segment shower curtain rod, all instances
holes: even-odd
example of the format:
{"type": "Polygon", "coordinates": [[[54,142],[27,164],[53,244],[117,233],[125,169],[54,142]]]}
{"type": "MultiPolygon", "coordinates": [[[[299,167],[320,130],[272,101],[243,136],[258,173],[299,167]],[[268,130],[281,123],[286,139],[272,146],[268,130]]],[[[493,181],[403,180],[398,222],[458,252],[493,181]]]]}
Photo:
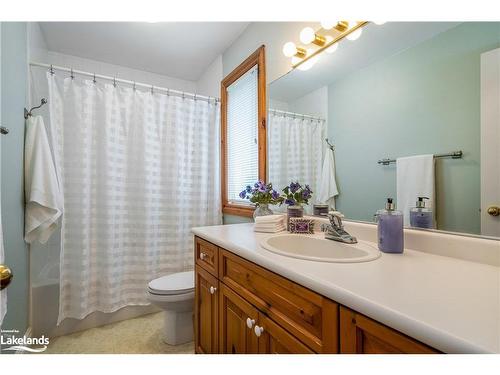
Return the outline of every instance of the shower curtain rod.
{"type": "Polygon", "coordinates": [[[287,115],[297,117],[307,118],[315,120],[325,120],[325,119],[318,117],[308,115],[292,112],[274,109],[269,109],[270,112],[272,112],[287,115]]]}
{"type": "Polygon", "coordinates": [[[219,98],[195,94],[191,93],[187,93],[182,91],[160,87],[152,85],[118,78],[94,73],[78,70],[61,66],[36,62],[30,62],[30,66],[40,67],[49,69],[49,71],[57,70],[67,72],[73,76],[73,74],[77,74],[91,77],[95,80],[96,78],[101,79],[108,80],[113,82],[113,84],[119,83],[123,83],[129,85],[133,87],[141,87],[149,89],[153,92],[154,90],[167,92],[165,93],[169,94],[173,94],[179,96],[185,97],[189,97],[193,98],[197,100],[199,99],[208,101],[213,100],[220,102],[219,98]]]}

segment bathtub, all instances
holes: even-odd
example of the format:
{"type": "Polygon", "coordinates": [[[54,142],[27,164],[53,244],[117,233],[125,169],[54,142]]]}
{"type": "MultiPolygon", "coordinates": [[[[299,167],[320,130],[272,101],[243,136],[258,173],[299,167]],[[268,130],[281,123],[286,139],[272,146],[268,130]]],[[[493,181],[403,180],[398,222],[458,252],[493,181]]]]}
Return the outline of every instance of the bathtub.
{"type": "Polygon", "coordinates": [[[75,332],[92,328],[128,319],[155,312],[162,311],[153,305],[145,306],[128,306],[113,313],[94,312],[82,320],[67,318],[57,327],[57,320],[59,311],[59,260],[52,258],[52,261],[46,262],[41,268],[32,278],[30,295],[31,295],[30,311],[31,333],[32,337],[39,337],[43,335],[50,338],[70,334],[75,332]]]}

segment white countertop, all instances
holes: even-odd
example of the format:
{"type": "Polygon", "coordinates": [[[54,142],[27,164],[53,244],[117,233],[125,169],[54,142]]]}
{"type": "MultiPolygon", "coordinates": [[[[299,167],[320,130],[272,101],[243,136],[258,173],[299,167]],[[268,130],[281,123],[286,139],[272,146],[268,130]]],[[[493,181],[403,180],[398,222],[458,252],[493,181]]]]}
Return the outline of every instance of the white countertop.
{"type": "MultiPolygon", "coordinates": [[[[500,353],[500,267],[406,249],[403,254],[384,254],[375,261],[360,263],[326,263],[297,259],[276,254],[261,247],[260,242],[273,234],[257,233],[253,231],[253,224],[235,224],[193,228],[194,234],[265,268],[275,272],[343,305],[357,311],[446,353],[500,353]]],[[[321,232],[313,236],[323,236],[321,232]]]]}

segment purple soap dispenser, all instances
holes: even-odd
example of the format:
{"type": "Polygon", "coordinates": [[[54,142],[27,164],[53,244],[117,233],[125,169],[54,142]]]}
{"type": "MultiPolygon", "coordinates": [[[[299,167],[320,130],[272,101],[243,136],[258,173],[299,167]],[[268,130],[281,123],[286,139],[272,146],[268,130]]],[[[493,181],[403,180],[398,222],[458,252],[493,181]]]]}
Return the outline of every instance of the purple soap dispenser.
{"type": "Polygon", "coordinates": [[[392,198],[387,198],[386,208],[382,210],[378,210],[376,216],[378,224],[378,246],[380,251],[387,253],[403,253],[404,247],[403,216],[403,212],[396,210],[392,198]]]}

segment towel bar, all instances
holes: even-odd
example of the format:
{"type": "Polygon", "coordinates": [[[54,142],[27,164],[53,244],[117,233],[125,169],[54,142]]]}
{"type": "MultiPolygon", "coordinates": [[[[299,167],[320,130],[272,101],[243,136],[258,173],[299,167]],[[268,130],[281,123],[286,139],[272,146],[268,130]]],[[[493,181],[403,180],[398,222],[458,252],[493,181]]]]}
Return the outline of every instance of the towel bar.
{"type": "MultiPolygon", "coordinates": [[[[437,154],[433,156],[436,158],[443,158],[450,157],[453,159],[459,159],[463,157],[463,153],[460,149],[459,151],[449,152],[451,153],[437,154]]],[[[382,159],[377,162],[379,164],[385,165],[389,165],[391,163],[395,163],[397,159],[391,159],[385,158],[387,159],[382,159]]]]}

